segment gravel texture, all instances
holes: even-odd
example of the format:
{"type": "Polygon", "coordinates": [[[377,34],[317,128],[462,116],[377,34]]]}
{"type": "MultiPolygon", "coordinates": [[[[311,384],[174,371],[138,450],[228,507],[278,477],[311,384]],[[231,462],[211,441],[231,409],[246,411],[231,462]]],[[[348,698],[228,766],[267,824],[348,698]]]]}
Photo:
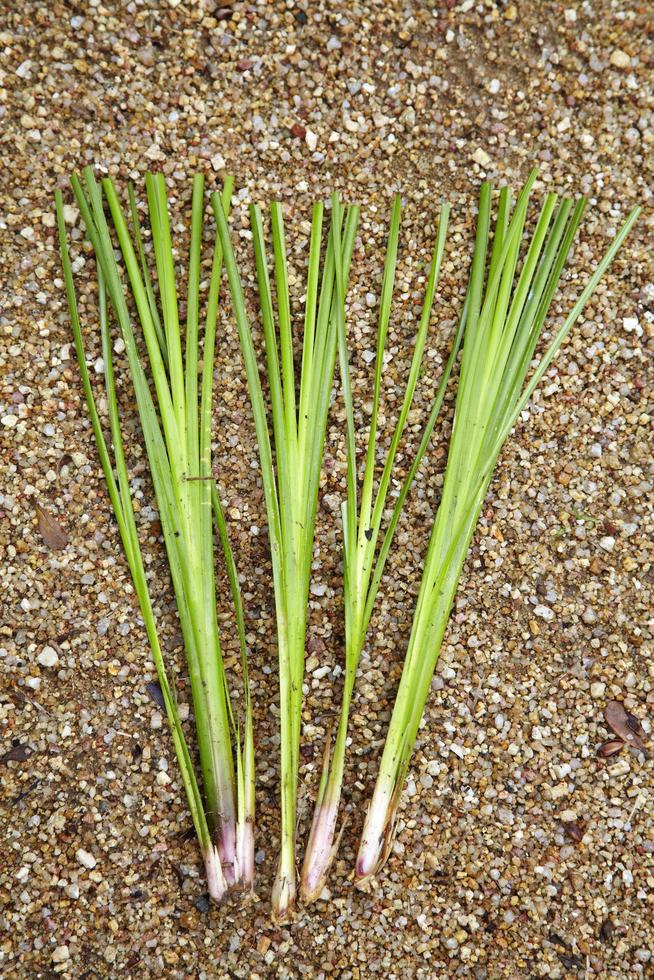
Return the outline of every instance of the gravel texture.
{"type": "MultiPolygon", "coordinates": [[[[7,977],[613,977],[653,976],[654,850],[652,761],[633,749],[599,760],[596,749],[611,736],[602,717],[608,700],[621,700],[649,732],[654,711],[653,606],[652,342],[654,337],[651,192],[654,152],[652,8],[643,2],[429,3],[153,0],[79,4],[0,0],[1,375],[2,493],[1,629],[3,830],[1,974],[7,977]],[[292,287],[300,307],[310,201],[336,187],[364,208],[348,306],[356,397],[365,417],[386,216],[392,190],[402,189],[406,204],[382,423],[389,434],[410,357],[422,272],[431,245],[439,197],[451,199],[454,216],[425,370],[406,448],[415,445],[461,303],[473,234],[475,197],[483,175],[517,185],[534,161],[542,167],[538,188],[588,193],[593,203],[553,316],[557,323],[610,237],[636,201],[646,212],[502,455],[463,576],[409,778],[395,850],[377,883],[362,893],[348,879],[404,649],[446,446],[443,427],[418,481],[378,603],[356,693],[345,799],[351,818],[327,893],[289,928],[273,928],[267,914],[278,827],[275,645],[263,501],[234,327],[226,309],[221,320],[215,423],[220,482],[245,585],[258,751],[258,904],[209,909],[165,723],[150,693],[153,669],[80,395],[56,254],[52,194],[72,170],[90,162],[123,183],[151,168],[167,173],[176,223],[188,216],[191,174],[202,168],[216,187],[226,171],[237,176],[236,233],[244,228],[248,197],[284,200],[294,247],[292,287]]],[[[302,752],[300,842],[305,838],[323,738],[339,693],[341,615],[337,502],[344,486],[342,408],[337,398],[331,416],[319,513],[302,752]]],[[[135,425],[131,458],[158,614],[183,703],[188,698],[177,629],[135,425]]],[[[79,288],[93,329],[92,268],[76,244],[79,288]]],[[[225,645],[238,661],[235,635],[225,623],[225,645]]],[[[239,236],[239,252],[252,273],[248,240],[239,236]]],[[[80,239],[78,215],[69,208],[70,234],[80,239]]]]}

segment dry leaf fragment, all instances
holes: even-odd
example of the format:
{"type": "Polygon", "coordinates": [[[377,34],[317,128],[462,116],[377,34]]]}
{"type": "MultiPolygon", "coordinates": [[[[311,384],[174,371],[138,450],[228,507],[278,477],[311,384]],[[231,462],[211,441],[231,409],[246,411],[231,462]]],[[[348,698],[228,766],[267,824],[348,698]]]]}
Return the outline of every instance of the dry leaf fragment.
{"type": "Polygon", "coordinates": [[[6,763],[10,761],[16,761],[20,762],[25,761],[29,758],[33,751],[27,745],[18,744],[6,751],[0,758],[0,763],[6,763]]]}
{"type": "Polygon", "coordinates": [[[153,700],[159,707],[164,708],[166,707],[164,696],[160,685],[158,681],[154,681],[146,684],[146,689],[153,700]]]}
{"type": "Polygon", "coordinates": [[[45,510],[37,503],[38,526],[45,545],[50,549],[54,551],[62,550],[68,544],[68,535],[55,518],[45,510]]]}
{"type": "Polygon", "coordinates": [[[581,843],[584,837],[586,824],[584,820],[579,822],[567,822],[563,824],[564,830],[569,838],[576,843],[581,843]]]}
{"type": "Polygon", "coordinates": [[[644,734],[639,722],[634,716],[627,712],[622,703],[618,701],[611,701],[605,706],[604,717],[609,728],[625,742],[630,746],[644,750],[645,746],[641,735],[644,734]]]}
{"type": "Polygon", "coordinates": [[[638,718],[630,712],[627,712],[627,723],[630,730],[640,739],[644,739],[645,735],[645,732],[638,718]]]}
{"type": "Polygon", "coordinates": [[[620,739],[615,740],[610,740],[604,743],[598,748],[597,753],[598,757],[603,758],[608,758],[621,751],[625,743],[620,739]]]}

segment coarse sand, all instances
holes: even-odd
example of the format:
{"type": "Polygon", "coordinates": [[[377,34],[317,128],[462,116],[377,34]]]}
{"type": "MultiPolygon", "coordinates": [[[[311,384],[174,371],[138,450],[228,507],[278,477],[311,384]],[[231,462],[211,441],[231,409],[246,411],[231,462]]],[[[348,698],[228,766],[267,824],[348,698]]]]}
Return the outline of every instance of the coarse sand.
{"type": "MultiPolygon", "coordinates": [[[[426,978],[645,977],[654,975],[654,785],[651,758],[631,749],[600,760],[606,702],[620,699],[649,732],[654,714],[652,420],[654,285],[652,222],[654,11],[646,1],[330,2],[326,0],[87,0],[0,1],[1,492],[0,645],[2,824],[0,974],[4,977],[329,978],[426,978]],[[203,169],[212,189],[230,171],[238,181],[233,226],[252,310],[254,273],[245,204],[252,198],[285,202],[295,311],[300,314],[311,201],[335,188],[364,209],[347,304],[354,384],[363,435],[372,387],[371,364],[387,215],[395,189],[405,198],[396,296],[384,377],[382,442],[390,436],[408,366],[440,199],[453,203],[451,228],[423,375],[399,463],[402,473],[417,442],[462,303],[473,236],[476,196],[483,177],[518,186],[534,162],[542,169],[536,189],[588,194],[592,201],[549,325],[557,324],[631,206],[643,203],[644,215],[548,374],[501,456],[464,572],[410,772],[393,853],[379,878],[363,892],[349,878],[401,665],[446,451],[451,405],[414,488],[379,597],[355,693],[343,804],[349,821],[327,891],[289,927],[274,928],[268,914],[279,819],[276,653],[270,568],[254,435],[229,301],[221,309],[215,406],[216,472],[244,585],[256,726],[258,903],[210,908],[167,728],[152,692],[153,668],[80,392],[56,248],[52,196],[72,171],[90,163],[124,187],[152,168],[167,175],[180,264],[186,256],[191,174],[203,169]]],[[[318,510],[302,742],[300,856],[308,828],[323,745],[340,696],[342,653],[339,505],[345,482],[342,402],[335,391],[318,510]]],[[[190,693],[129,384],[121,389],[134,486],[157,612],[183,711],[190,693]]],[[[98,354],[93,272],[71,194],[66,190],[76,276],[92,361],[98,354]]],[[[238,645],[227,616],[221,628],[238,692],[238,645]]],[[[220,613],[229,609],[225,576],[220,573],[220,613]]],[[[214,228],[207,216],[206,259],[214,228]]]]}

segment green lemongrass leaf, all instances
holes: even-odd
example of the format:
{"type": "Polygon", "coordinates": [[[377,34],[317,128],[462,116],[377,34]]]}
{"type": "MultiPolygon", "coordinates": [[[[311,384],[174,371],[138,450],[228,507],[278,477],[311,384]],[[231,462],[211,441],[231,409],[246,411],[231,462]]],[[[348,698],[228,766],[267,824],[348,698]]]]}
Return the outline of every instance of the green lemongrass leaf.
{"type": "MultiPolygon", "coordinates": [[[[191,232],[188,277],[184,373],[186,439],[189,464],[197,460],[199,455],[198,378],[199,332],[199,303],[204,197],[204,177],[198,173],[193,181],[191,232]]],[[[203,475],[189,469],[189,475],[203,475]]],[[[201,496],[199,483],[196,496],[201,496]]],[[[213,357],[210,364],[213,369],[213,357]]]]}
{"type": "Polygon", "coordinates": [[[320,279],[320,257],[324,208],[322,202],[316,202],[313,206],[309,255],[302,350],[302,360],[300,381],[299,425],[301,442],[298,447],[298,459],[303,460],[306,447],[301,437],[306,435],[307,427],[303,423],[307,419],[310,407],[306,402],[310,392],[309,379],[312,375],[314,359],[315,337],[318,302],[318,291],[320,279]]]}
{"type": "Polygon", "coordinates": [[[168,358],[165,336],[163,329],[148,267],[143,242],[142,229],[139,217],[135,193],[133,184],[130,180],[128,184],[128,193],[131,219],[138,258],[140,263],[150,311],[156,334],[164,360],[167,364],[168,358]]]}
{"type": "MultiPolygon", "coordinates": [[[[436,242],[434,248],[416,340],[403,400],[380,480],[375,501],[370,529],[372,533],[363,535],[370,554],[363,567],[369,566],[374,553],[385,507],[396,455],[407,421],[422,364],[428,329],[436,290],[440,277],[440,272],[445,249],[450,209],[448,204],[444,204],[439,218],[436,242]]],[[[459,346],[462,331],[458,330],[459,343],[455,343],[438,388],[435,400],[440,408],[449,377],[459,346]]],[[[432,429],[438,415],[438,409],[435,416],[432,411],[433,422],[432,429]]],[[[358,534],[361,542],[361,526],[358,534]]],[[[367,629],[367,621],[363,627],[367,629]]]]}
{"type": "Polygon", "coordinates": [[[280,341],[286,434],[291,463],[296,466],[297,456],[297,426],[295,392],[295,378],[290,303],[288,288],[288,277],[284,228],[282,208],[280,202],[273,202],[270,207],[273,241],[275,277],[279,334],[280,341]]]}
{"type": "MultiPolygon", "coordinates": [[[[227,275],[237,327],[255,425],[268,520],[268,531],[270,539],[274,577],[281,582],[282,570],[282,545],[280,517],[271,446],[265,406],[250,324],[246,309],[244,296],[223,204],[217,194],[212,194],[211,202],[223,251],[225,271],[227,275]]],[[[272,387],[273,372],[268,377],[272,387]]]]}
{"type": "MultiPolygon", "coordinates": [[[[336,330],[330,328],[330,323],[334,315],[334,298],[333,294],[335,271],[332,244],[330,234],[327,248],[316,330],[317,339],[313,375],[309,375],[308,390],[317,392],[317,397],[308,401],[307,413],[299,418],[300,440],[307,448],[299,461],[306,473],[304,479],[312,486],[318,486],[323,456],[322,448],[326,431],[329,400],[332,389],[337,340],[336,330]]],[[[345,218],[341,254],[344,281],[348,281],[360,214],[358,206],[351,206],[345,218]]],[[[317,498],[306,499],[306,526],[311,528],[315,519],[317,498]]],[[[311,555],[306,553],[308,563],[304,574],[309,575],[311,555]]]]}
{"type": "MultiPolygon", "coordinates": [[[[185,433],[186,427],[184,387],[184,373],[173,252],[170,228],[164,174],[146,174],[146,188],[156,265],[160,299],[168,353],[168,371],[170,378],[170,390],[179,434],[185,433]]],[[[181,449],[185,463],[187,458],[184,449],[186,440],[182,440],[181,449]]],[[[115,207],[110,204],[115,221],[115,207]]],[[[103,183],[105,190],[108,185],[106,179],[103,183]]]]}
{"type": "Polygon", "coordinates": [[[365,542],[370,541],[369,534],[374,529],[370,527],[373,504],[373,490],[376,462],[377,421],[378,417],[383,366],[395,279],[401,214],[401,197],[398,193],[394,199],[389,228],[385,266],[383,276],[378,320],[375,365],[375,372],[372,408],[361,496],[358,538],[359,547],[365,547],[365,542]]]}
{"type": "MultiPolygon", "coordinates": [[[[356,546],[357,530],[357,481],[356,448],[354,413],[345,323],[345,297],[344,276],[341,263],[337,261],[335,265],[335,309],[337,328],[339,363],[346,414],[347,489],[347,502],[343,504],[344,532],[347,542],[348,553],[353,553],[356,546]]],[[[333,216],[331,232],[334,256],[341,256],[341,236],[340,223],[341,205],[337,194],[332,194],[332,210],[333,216]]]]}

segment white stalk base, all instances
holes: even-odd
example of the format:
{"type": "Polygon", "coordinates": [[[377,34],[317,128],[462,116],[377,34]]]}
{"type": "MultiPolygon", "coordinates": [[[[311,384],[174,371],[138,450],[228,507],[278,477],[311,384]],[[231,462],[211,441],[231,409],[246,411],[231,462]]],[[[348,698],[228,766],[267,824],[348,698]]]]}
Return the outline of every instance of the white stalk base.
{"type": "Polygon", "coordinates": [[[218,903],[222,902],[228,890],[228,884],[225,878],[219,853],[216,847],[212,846],[209,851],[205,853],[204,857],[208,889],[210,897],[214,902],[218,903]]]}

